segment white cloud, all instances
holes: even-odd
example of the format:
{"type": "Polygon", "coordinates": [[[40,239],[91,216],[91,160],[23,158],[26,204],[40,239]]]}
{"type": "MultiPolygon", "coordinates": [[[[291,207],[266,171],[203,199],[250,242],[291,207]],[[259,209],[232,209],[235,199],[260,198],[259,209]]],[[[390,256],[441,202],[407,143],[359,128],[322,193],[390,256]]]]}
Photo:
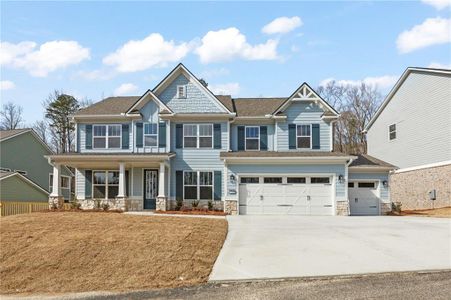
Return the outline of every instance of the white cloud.
{"type": "Polygon", "coordinates": [[[425,20],[422,24],[414,26],[412,29],[404,31],[398,36],[397,41],[397,47],[400,53],[406,53],[422,48],[434,45],[447,43],[451,42],[451,19],[445,19],[438,17],[434,18],[429,18],[425,20]]]}
{"type": "Polygon", "coordinates": [[[428,65],[429,68],[446,69],[451,69],[451,63],[449,64],[445,64],[434,62],[433,62],[428,65]]]}
{"type": "Polygon", "coordinates": [[[0,90],[7,90],[14,89],[15,87],[15,86],[14,82],[7,80],[3,80],[1,81],[0,82],[0,90]]]}
{"type": "Polygon", "coordinates": [[[207,80],[212,78],[217,77],[225,76],[230,74],[230,72],[227,68],[221,67],[223,68],[213,69],[209,69],[202,72],[200,77],[205,79],[207,80]]]}
{"type": "Polygon", "coordinates": [[[234,27],[229,28],[216,31],[209,31],[202,39],[201,44],[195,51],[199,56],[202,63],[207,63],[223,61],[228,61],[234,58],[240,58],[248,60],[270,60],[277,59],[277,48],[278,42],[277,40],[269,39],[266,43],[254,45],[247,43],[246,38],[238,29],[234,27]]]}
{"type": "Polygon", "coordinates": [[[116,96],[128,95],[133,92],[134,92],[139,89],[138,88],[137,86],[131,83],[126,83],[122,84],[118,87],[115,89],[113,94],[116,96]]]}
{"type": "Polygon", "coordinates": [[[142,40],[130,40],[114,52],[106,56],[103,60],[104,64],[113,66],[120,72],[133,72],[145,70],[154,67],[163,67],[170,63],[177,62],[186,56],[190,49],[190,46],[186,43],[177,44],[172,40],[166,41],[160,33],[153,33],[142,40]]]}
{"type": "Polygon", "coordinates": [[[290,18],[288,17],[280,17],[275,19],[271,22],[266,25],[262,28],[262,32],[267,34],[286,33],[287,33],[303,25],[303,23],[300,17],[296,16],[290,18]]]}
{"type": "Polygon", "coordinates": [[[44,43],[37,49],[37,43],[27,41],[14,44],[7,42],[2,42],[0,46],[0,61],[2,65],[8,66],[16,68],[21,68],[27,70],[32,76],[41,77],[45,77],[49,73],[68,66],[77,64],[86,59],[90,59],[90,50],[83,47],[75,41],[52,41],[44,43]]]}
{"type": "Polygon", "coordinates": [[[441,10],[449,6],[451,6],[451,0],[422,0],[423,3],[427,4],[432,6],[438,10],[441,10]]]}
{"type": "Polygon", "coordinates": [[[114,71],[110,70],[98,69],[99,70],[87,71],[80,71],[76,73],[76,75],[84,79],[89,80],[107,80],[113,78],[117,73],[114,71]]]}
{"type": "Polygon", "coordinates": [[[336,84],[344,86],[358,86],[364,83],[367,85],[380,88],[382,89],[386,89],[391,87],[395,84],[398,79],[399,76],[383,75],[385,76],[375,77],[367,77],[362,80],[338,80],[334,78],[328,78],[320,82],[320,86],[325,86],[329,83],[333,81],[335,81],[336,84]]]}
{"type": "Polygon", "coordinates": [[[215,94],[220,95],[236,95],[238,94],[240,90],[240,86],[239,83],[225,83],[223,84],[212,84],[207,87],[215,94]]]}

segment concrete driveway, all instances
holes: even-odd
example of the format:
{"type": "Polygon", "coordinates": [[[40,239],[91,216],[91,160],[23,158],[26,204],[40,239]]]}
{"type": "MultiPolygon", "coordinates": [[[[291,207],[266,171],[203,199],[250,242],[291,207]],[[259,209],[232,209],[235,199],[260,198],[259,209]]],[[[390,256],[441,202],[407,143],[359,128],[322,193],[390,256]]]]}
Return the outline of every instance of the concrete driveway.
{"type": "Polygon", "coordinates": [[[229,222],[229,233],[210,276],[210,281],[228,280],[275,278],[353,274],[400,271],[451,269],[451,219],[419,217],[392,217],[388,216],[368,217],[322,217],[292,216],[231,216],[227,218],[229,222]]]}

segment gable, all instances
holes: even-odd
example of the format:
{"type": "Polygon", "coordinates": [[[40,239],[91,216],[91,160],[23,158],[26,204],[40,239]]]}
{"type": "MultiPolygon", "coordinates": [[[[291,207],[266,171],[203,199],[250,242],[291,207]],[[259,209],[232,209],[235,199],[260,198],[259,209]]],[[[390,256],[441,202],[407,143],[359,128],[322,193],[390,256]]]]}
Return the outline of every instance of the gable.
{"type": "Polygon", "coordinates": [[[142,116],[143,121],[148,122],[154,123],[158,123],[159,122],[159,118],[158,114],[160,113],[160,108],[156,102],[154,101],[147,101],[149,102],[145,103],[139,111],[142,116]]]}
{"type": "Polygon", "coordinates": [[[5,178],[0,181],[0,199],[3,201],[40,201],[44,202],[48,201],[48,193],[44,190],[17,174],[5,178]]]}

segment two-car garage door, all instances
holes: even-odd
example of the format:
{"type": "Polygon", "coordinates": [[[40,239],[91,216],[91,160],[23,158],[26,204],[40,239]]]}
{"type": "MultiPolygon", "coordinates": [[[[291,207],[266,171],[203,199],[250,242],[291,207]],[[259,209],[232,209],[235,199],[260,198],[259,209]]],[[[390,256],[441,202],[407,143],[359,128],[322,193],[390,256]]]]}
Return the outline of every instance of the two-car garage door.
{"type": "Polygon", "coordinates": [[[239,209],[240,214],[286,214],[309,215],[334,215],[332,176],[241,176],[239,187],[239,209]]]}

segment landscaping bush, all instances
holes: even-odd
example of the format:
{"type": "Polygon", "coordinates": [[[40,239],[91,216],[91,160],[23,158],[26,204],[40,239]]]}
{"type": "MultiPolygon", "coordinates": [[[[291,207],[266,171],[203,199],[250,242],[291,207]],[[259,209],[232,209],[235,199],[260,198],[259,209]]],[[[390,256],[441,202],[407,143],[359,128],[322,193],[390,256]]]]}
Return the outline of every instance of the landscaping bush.
{"type": "Polygon", "coordinates": [[[81,207],[81,203],[79,203],[79,202],[75,197],[74,200],[71,201],[70,204],[71,209],[79,210],[81,207]]]}
{"type": "Polygon", "coordinates": [[[213,202],[214,201],[210,200],[208,202],[208,210],[213,210],[213,206],[214,208],[213,203],[213,202]]]}
{"type": "Polygon", "coordinates": [[[199,204],[200,201],[198,200],[193,200],[192,202],[192,206],[193,208],[197,208],[199,204]]]}
{"type": "Polygon", "coordinates": [[[102,206],[103,211],[108,211],[110,206],[109,203],[103,203],[102,206]]]}
{"type": "Polygon", "coordinates": [[[396,213],[400,214],[402,210],[401,207],[402,207],[402,203],[400,202],[392,202],[392,211],[396,212],[396,213]]]}
{"type": "Polygon", "coordinates": [[[177,211],[181,210],[182,206],[183,206],[183,202],[182,198],[178,197],[176,199],[176,205],[175,210],[177,211]]]}

